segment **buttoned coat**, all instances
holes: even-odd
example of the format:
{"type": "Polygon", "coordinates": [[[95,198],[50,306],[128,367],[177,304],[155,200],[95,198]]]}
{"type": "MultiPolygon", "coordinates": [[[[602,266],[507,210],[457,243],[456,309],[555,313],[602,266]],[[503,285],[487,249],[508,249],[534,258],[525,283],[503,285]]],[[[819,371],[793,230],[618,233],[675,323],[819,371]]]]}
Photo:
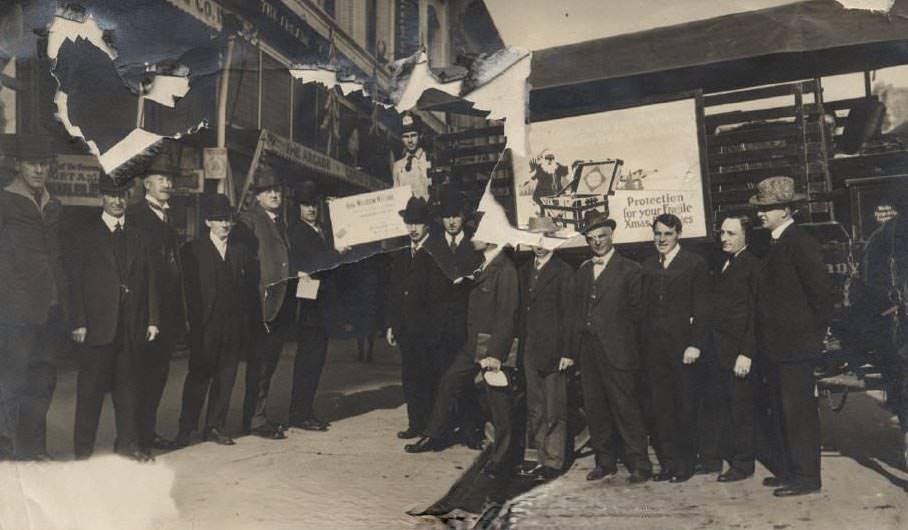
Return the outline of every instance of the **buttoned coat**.
{"type": "Polygon", "coordinates": [[[277,317],[287,292],[290,273],[290,245],[287,238],[279,229],[263,207],[257,203],[241,215],[237,235],[255,257],[256,261],[255,274],[258,280],[258,291],[261,320],[268,323],[277,317]]]}
{"type": "Polygon", "coordinates": [[[294,276],[299,272],[305,273],[320,281],[316,300],[299,299],[299,322],[304,325],[325,326],[330,324],[329,313],[332,304],[340,303],[335,282],[336,270],[342,263],[341,254],[335,250],[331,230],[321,225],[322,236],[307,223],[300,220],[291,226],[289,231],[291,272],[294,276]]]}
{"type": "Polygon", "coordinates": [[[819,243],[802,228],[796,225],[789,225],[783,232],[764,259],[757,286],[757,338],[760,351],[770,360],[776,362],[804,361],[819,357],[826,328],[833,311],[832,291],[829,277],[826,272],[819,243]]]}
{"type": "Polygon", "coordinates": [[[593,260],[586,260],[578,270],[575,285],[574,303],[576,307],[572,337],[574,341],[573,353],[579,351],[582,333],[592,333],[599,339],[608,363],[619,370],[639,369],[641,357],[638,341],[638,327],[643,313],[642,292],[642,274],[640,265],[615,252],[598,278],[593,278],[593,260]]]}
{"type": "Polygon", "coordinates": [[[710,324],[712,343],[720,365],[727,369],[733,368],[738,355],[744,355],[754,360],[757,355],[755,332],[755,303],[757,282],[762,262],[745,249],[731,261],[725,271],[716,271],[711,291],[710,302],[711,313],[710,324]]]}
{"type": "Polygon", "coordinates": [[[477,360],[488,356],[495,357],[502,361],[507,360],[515,335],[516,313],[519,301],[519,282],[517,272],[509,256],[501,252],[480,272],[470,291],[467,310],[467,335],[463,352],[477,360]],[[486,352],[478,352],[480,334],[488,335],[486,352]]]}
{"type": "Polygon", "coordinates": [[[557,256],[552,256],[539,272],[534,286],[532,282],[532,276],[535,269],[535,260],[530,260],[522,266],[519,272],[520,295],[519,320],[520,355],[525,365],[541,372],[557,372],[561,356],[571,358],[573,323],[572,316],[574,301],[573,282],[575,271],[557,256]]]}
{"type": "Polygon", "coordinates": [[[99,215],[87,222],[78,230],[70,267],[71,303],[71,325],[73,329],[87,327],[86,346],[100,346],[113,343],[116,337],[118,326],[122,326],[123,338],[126,342],[125,347],[133,348],[144,344],[148,326],[157,326],[159,322],[159,313],[154,271],[151,264],[150,251],[142,231],[126,223],[123,236],[126,243],[126,274],[124,278],[120,277],[114,250],[113,235],[99,215]]]}
{"type": "Polygon", "coordinates": [[[127,212],[127,223],[144,231],[150,249],[152,265],[156,275],[156,284],[158,291],[159,310],[162,324],[169,326],[173,329],[182,330],[185,325],[185,304],[182,286],[182,262],[180,252],[179,236],[174,228],[160,219],[154,211],[147,200],[143,200],[138,204],[130,207],[127,212]]]}
{"type": "Polygon", "coordinates": [[[421,246],[413,256],[409,247],[394,253],[392,260],[388,304],[388,323],[395,336],[417,335],[432,344],[440,339],[440,329],[442,322],[439,321],[437,308],[440,304],[439,297],[444,296],[445,286],[441,285],[437,277],[441,273],[425,246],[421,246]]]}
{"type": "Polygon", "coordinates": [[[64,307],[67,290],[59,234],[62,206],[58,200],[51,198],[40,207],[33,199],[12,191],[0,190],[0,324],[13,325],[39,325],[47,321],[49,308],[55,301],[64,307]]]}

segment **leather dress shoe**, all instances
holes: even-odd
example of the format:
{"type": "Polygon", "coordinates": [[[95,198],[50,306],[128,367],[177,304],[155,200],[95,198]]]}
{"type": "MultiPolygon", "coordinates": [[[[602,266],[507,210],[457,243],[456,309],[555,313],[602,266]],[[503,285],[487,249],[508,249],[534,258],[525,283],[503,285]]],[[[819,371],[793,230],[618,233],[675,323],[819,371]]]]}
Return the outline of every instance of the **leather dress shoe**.
{"type": "Polygon", "coordinates": [[[484,446],[482,434],[475,433],[465,436],[462,443],[467,447],[472,450],[481,451],[484,446]]]}
{"type": "Polygon", "coordinates": [[[174,441],[165,438],[159,434],[155,433],[151,442],[151,447],[155,449],[166,450],[172,450],[176,448],[174,441]]]}
{"type": "Polygon", "coordinates": [[[762,485],[766,487],[778,488],[786,485],[788,481],[785,479],[775,476],[771,476],[769,477],[765,477],[762,481],[762,485]]]}
{"type": "Polygon", "coordinates": [[[666,469],[659,472],[659,473],[652,476],[652,480],[655,482],[659,482],[670,481],[674,475],[671,469],[666,469]]]}
{"type": "Polygon", "coordinates": [[[544,481],[548,481],[553,480],[557,478],[562,474],[561,470],[550,466],[540,465],[532,472],[533,476],[540,480],[544,481]]]}
{"type": "Polygon", "coordinates": [[[399,431],[397,434],[397,439],[411,439],[416,438],[420,436],[420,431],[413,428],[409,428],[403,431],[399,431]]]}
{"type": "Polygon", "coordinates": [[[773,491],[773,495],[776,497],[783,497],[800,496],[818,492],[821,490],[820,485],[800,483],[792,483],[778,488],[773,491]]]}
{"type": "Polygon", "coordinates": [[[286,439],[286,435],[282,429],[278,426],[266,424],[260,427],[254,428],[249,431],[250,434],[268,439],[277,440],[286,439]]]}
{"type": "Polygon", "coordinates": [[[203,435],[203,440],[208,441],[212,441],[218,444],[223,445],[236,445],[234,439],[227,435],[223,433],[217,428],[210,428],[205,431],[203,435]]]}
{"type": "Polygon", "coordinates": [[[744,480],[750,477],[752,475],[732,467],[727,471],[721,474],[717,477],[717,481],[725,483],[731,482],[735,482],[744,480]]]}
{"type": "Polygon", "coordinates": [[[291,425],[306,430],[312,431],[323,432],[328,430],[328,424],[314,417],[310,417],[295,422],[291,425]]]}
{"type": "Polygon", "coordinates": [[[651,471],[638,470],[634,470],[627,479],[628,484],[637,484],[644,483],[650,480],[652,475],[651,471]]]}
{"type": "Polygon", "coordinates": [[[693,476],[693,472],[689,471],[685,471],[685,472],[673,474],[669,482],[672,483],[683,483],[689,481],[693,476]]]}
{"type": "Polygon", "coordinates": [[[426,436],[424,436],[414,443],[405,445],[404,449],[408,453],[419,453],[435,451],[435,452],[443,450],[444,446],[440,441],[434,438],[426,436]]]}
{"type": "Polygon", "coordinates": [[[141,463],[154,462],[155,458],[150,452],[141,450],[136,450],[123,454],[128,458],[141,463]]]}
{"type": "Polygon", "coordinates": [[[595,481],[600,480],[613,475],[617,473],[617,468],[613,466],[604,466],[596,465],[586,476],[586,481],[595,481]]]}
{"type": "Polygon", "coordinates": [[[706,463],[697,463],[694,469],[694,475],[714,474],[722,473],[722,466],[721,462],[719,463],[708,464],[706,463]]]}
{"type": "Polygon", "coordinates": [[[189,446],[191,442],[191,433],[186,431],[180,431],[175,439],[172,443],[173,449],[177,449],[184,448],[189,446]]]}

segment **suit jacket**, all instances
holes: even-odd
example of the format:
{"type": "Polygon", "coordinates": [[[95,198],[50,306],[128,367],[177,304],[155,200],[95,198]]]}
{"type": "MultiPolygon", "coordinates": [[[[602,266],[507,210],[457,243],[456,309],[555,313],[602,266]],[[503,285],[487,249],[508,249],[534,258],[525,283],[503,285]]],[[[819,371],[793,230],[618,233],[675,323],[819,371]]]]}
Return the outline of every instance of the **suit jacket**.
{"type": "Polygon", "coordinates": [[[708,343],[709,293],[709,276],[707,264],[702,257],[682,247],[667,269],[663,270],[658,256],[651,256],[642,263],[645,314],[642,326],[643,342],[648,357],[658,352],[671,355],[674,362],[681,364],[684,350],[689,346],[697,347],[702,351],[708,343]]]}
{"type": "Polygon", "coordinates": [[[475,272],[482,263],[482,255],[473,248],[471,238],[467,233],[453,255],[443,233],[432,233],[424,246],[435,262],[436,266],[431,276],[433,291],[440,293],[429,309],[440,324],[438,330],[442,340],[450,344],[452,350],[460,349],[466,339],[466,319],[468,298],[473,281],[467,277],[475,272]]]}
{"type": "Polygon", "coordinates": [[[799,226],[792,225],[785,229],[764,259],[757,287],[757,340],[762,355],[774,362],[801,361],[813,359],[819,356],[826,327],[832,315],[833,306],[831,285],[823,262],[821,245],[799,226]]]}
{"type": "Polygon", "coordinates": [[[619,254],[616,250],[599,277],[594,280],[592,259],[582,264],[577,274],[574,302],[576,309],[572,336],[575,342],[572,352],[579,351],[581,333],[592,333],[599,339],[609,364],[620,370],[631,370],[640,368],[640,353],[638,341],[638,328],[643,312],[643,294],[641,266],[619,254]]]}
{"type": "Polygon", "coordinates": [[[0,191],[0,302],[0,324],[15,325],[41,325],[47,320],[49,308],[56,303],[63,306],[67,288],[59,236],[60,222],[62,206],[58,200],[50,198],[40,211],[32,198],[10,190],[11,186],[6,190],[0,191]]]}
{"type": "Polygon", "coordinates": [[[303,272],[320,281],[317,300],[299,299],[299,323],[305,325],[325,326],[330,322],[328,315],[331,304],[336,304],[339,299],[334,281],[337,267],[341,264],[341,255],[334,249],[332,233],[322,224],[322,237],[307,222],[299,221],[291,226],[289,231],[291,271],[294,275],[298,272],[303,272]]]}
{"type": "Polygon", "coordinates": [[[710,295],[711,318],[710,329],[713,349],[721,367],[728,369],[733,368],[738,355],[742,354],[754,360],[757,353],[755,333],[755,302],[757,282],[762,262],[745,249],[733,259],[725,271],[716,271],[710,295]]]}
{"type": "Polygon", "coordinates": [[[439,340],[441,323],[432,307],[437,307],[439,298],[445,295],[448,287],[437,280],[441,273],[433,258],[425,248],[426,241],[413,257],[409,247],[394,253],[392,259],[388,306],[388,323],[395,336],[414,335],[420,336],[432,342],[439,340]]]}
{"type": "Polygon", "coordinates": [[[477,360],[490,355],[504,362],[510,351],[515,334],[516,313],[519,301],[519,284],[517,272],[510,258],[502,251],[480,273],[470,291],[467,312],[467,332],[464,353],[477,360]],[[477,352],[480,334],[489,335],[486,341],[487,351],[483,353],[477,352]]]}
{"type": "Polygon", "coordinates": [[[162,325],[181,330],[185,325],[185,303],[182,288],[182,263],[179,245],[179,236],[174,228],[161,220],[152,209],[147,200],[141,202],[127,210],[127,223],[144,231],[151,253],[152,267],[155,272],[161,321],[162,325]]]}
{"type": "Polygon", "coordinates": [[[143,232],[127,223],[124,228],[124,236],[126,240],[126,278],[120,278],[117,265],[112,234],[98,214],[78,230],[70,271],[72,328],[87,327],[85,345],[98,346],[110,344],[115,340],[118,326],[122,329],[125,348],[133,348],[144,344],[147,326],[159,324],[159,313],[154,271],[151,264],[150,251],[143,232]]]}
{"type": "Polygon", "coordinates": [[[519,272],[520,297],[518,326],[520,341],[520,353],[523,363],[527,366],[542,372],[556,372],[561,357],[571,357],[573,324],[571,316],[574,303],[573,292],[574,270],[557,256],[552,256],[539,272],[535,285],[532,285],[532,278],[535,268],[535,260],[531,260],[523,265],[519,272]]]}
{"type": "Polygon", "coordinates": [[[289,242],[287,237],[283,235],[264,209],[257,202],[253,207],[242,214],[236,231],[238,237],[256,257],[256,265],[254,270],[258,283],[258,302],[262,321],[267,322],[274,320],[277,316],[288,290],[288,283],[286,279],[290,277],[289,242]]]}

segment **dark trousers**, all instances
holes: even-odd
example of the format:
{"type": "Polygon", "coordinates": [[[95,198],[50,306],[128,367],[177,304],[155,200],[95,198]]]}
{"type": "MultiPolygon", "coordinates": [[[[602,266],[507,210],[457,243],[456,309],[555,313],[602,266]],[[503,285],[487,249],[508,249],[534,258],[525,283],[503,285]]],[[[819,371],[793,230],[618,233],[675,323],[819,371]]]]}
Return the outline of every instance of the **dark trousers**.
{"type": "Polygon", "coordinates": [[[401,376],[404,398],[407,408],[409,430],[421,432],[426,428],[432,411],[437,385],[437,366],[434,353],[423,336],[412,334],[404,334],[398,339],[401,356],[401,376]]]}
{"type": "Polygon", "coordinates": [[[136,365],[133,354],[119,340],[112,344],[100,346],[88,346],[81,348],[77,383],[74,440],[74,452],[77,459],[89,458],[93,452],[104,398],[107,393],[111,391],[115,414],[116,430],[117,434],[114,449],[118,453],[130,453],[138,449],[137,419],[136,415],[138,389],[137,384],[136,365]]]}
{"type": "Polygon", "coordinates": [[[699,429],[698,463],[710,467],[714,466],[721,467],[723,459],[730,461],[726,457],[726,449],[722,429],[731,405],[726,398],[731,399],[723,390],[725,382],[730,381],[727,377],[734,377],[733,370],[722,368],[714,351],[708,350],[703,352],[697,362],[701,367],[702,382],[701,389],[698,395],[699,399],[698,415],[699,429]]]}
{"type": "Polygon", "coordinates": [[[59,311],[52,311],[52,315],[46,324],[16,326],[0,325],[0,458],[7,456],[26,458],[46,452],[46,417],[56,385],[56,345],[54,340],[58,338],[59,311]]]}
{"type": "Polygon", "coordinates": [[[326,359],[328,344],[328,333],[324,327],[315,325],[301,325],[298,331],[298,342],[296,356],[294,362],[290,409],[290,423],[293,424],[314,417],[314,403],[320,379],[326,359]]]}
{"type": "Polygon", "coordinates": [[[581,366],[581,381],[584,399],[584,408],[591,436],[590,444],[596,456],[596,464],[607,467],[615,466],[617,449],[612,442],[617,437],[622,443],[624,460],[629,471],[651,472],[651,465],[647,451],[646,430],[636,387],[636,370],[619,370],[608,363],[599,339],[585,334],[581,340],[580,356],[581,366]]]}
{"type": "MultiPolygon", "coordinates": [[[[476,392],[461,392],[457,398],[454,406],[452,424],[458,429],[461,436],[465,438],[480,434],[483,412],[476,392]]],[[[435,351],[435,370],[432,376],[434,391],[435,401],[440,391],[439,385],[442,378],[453,363],[462,355],[463,338],[444,331],[435,351]]]]}
{"type": "Polygon", "coordinates": [[[172,325],[162,325],[158,336],[154,341],[146,343],[145,350],[137,359],[138,371],[142,375],[138,380],[138,429],[140,446],[144,449],[150,449],[156,433],[156,422],[157,412],[167,381],[171,358],[174,350],[177,337],[176,328],[172,325]]]}
{"type": "Polygon", "coordinates": [[[527,436],[530,446],[536,449],[540,465],[562,470],[565,466],[567,445],[567,421],[568,417],[567,400],[567,389],[568,375],[564,372],[542,372],[527,363],[524,370],[526,384],[527,436]]]}
{"type": "Polygon", "coordinates": [[[212,428],[223,429],[225,425],[232,393],[235,382],[240,352],[244,345],[240,337],[239,325],[230,326],[230,320],[224,320],[225,325],[214,325],[215,330],[209,329],[204,331],[203,343],[192,349],[188,371],[183,388],[182,405],[179,423],[181,432],[189,433],[198,427],[202,408],[207,394],[208,403],[205,426],[206,430],[212,428]]]}
{"type": "MultiPolygon", "coordinates": [[[[450,434],[456,405],[459,398],[468,393],[476,394],[474,380],[479,371],[479,364],[471,357],[462,352],[453,361],[444,374],[441,379],[430,419],[425,434],[430,437],[438,439],[444,438],[450,434]]],[[[486,395],[495,432],[495,439],[490,461],[496,466],[508,465],[513,439],[512,410],[512,397],[509,389],[495,389],[486,387],[486,395]]]]}
{"type": "Polygon", "coordinates": [[[701,367],[698,363],[684,365],[681,361],[682,351],[650,351],[647,361],[647,372],[651,394],[651,424],[655,429],[656,441],[659,446],[657,452],[662,468],[680,475],[691,473],[697,460],[698,448],[698,415],[701,367]]]}
{"type": "Polygon", "coordinates": [[[245,380],[245,391],[243,413],[243,425],[246,430],[264,427],[272,423],[267,416],[267,398],[270,391],[271,381],[279,361],[287,335],[293,328],[295,300],[289,292],[275,320],[267,323],[256,322],[252,331],[250,346],[248,352],[245,380]]]}
{"type": "Polygon", "coordinates": [[[781,464],[776,475],[785,480],[813,487],[821,487],[820,460],[820,430],[817,400],[814,393],[815,388],[814,361],[801,362],[767,363],[767,377],[770,382],[770,388],[777,396],[776,404],[780,408],[781,426],[781,436],[783,451],[781,464]]]}

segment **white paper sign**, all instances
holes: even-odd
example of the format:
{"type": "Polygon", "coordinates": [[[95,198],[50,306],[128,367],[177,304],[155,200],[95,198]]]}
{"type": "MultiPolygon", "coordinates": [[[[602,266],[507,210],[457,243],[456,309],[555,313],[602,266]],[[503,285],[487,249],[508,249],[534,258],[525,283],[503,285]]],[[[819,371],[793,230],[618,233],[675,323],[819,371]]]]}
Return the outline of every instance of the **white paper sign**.
{"type": "Polygon", "coordinates": [[[312,300],[316,300],[317,298],[320,281],[304,273],[299,273],[299,279],[297,287],[296,296],[298,298],[312,300]]]}
{"type": "Polygon", "coordinates": [[[340,249],[356,245],[407,235],[406,227],[399,213],[406,205],[412,193],[409,185],[367,193],[328,200],[329,213],[334,234],[335,248],[340,249]]]}

